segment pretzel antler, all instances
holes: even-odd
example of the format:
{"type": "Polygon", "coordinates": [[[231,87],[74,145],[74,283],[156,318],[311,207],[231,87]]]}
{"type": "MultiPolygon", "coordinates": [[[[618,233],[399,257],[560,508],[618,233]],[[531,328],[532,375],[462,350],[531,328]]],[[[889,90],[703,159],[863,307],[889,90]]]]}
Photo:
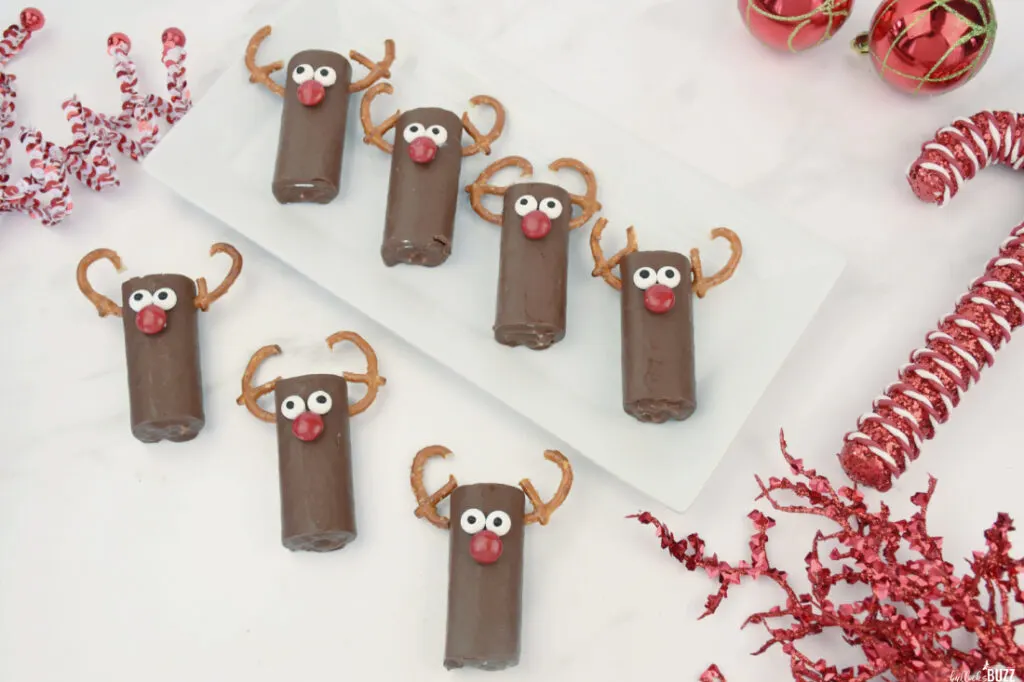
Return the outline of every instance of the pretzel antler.
{"type": "Polygon", "coordinates": [[[261,364],[269,357],[281,354],[282,350],[278,345],[267,345],[256,351],[249,361],[241,379],[241,394],[236,400],[236,404],[245,406],[252,415],[265,422],[273,423],[277,420],[274,414],[260,407],[257,403],[258,399],[274,391],[278,381],[283,380],[280,376],[259,386],[252,385],[255,374],[261,364]]]}
{"type": "Polygon", "coordinates": [[[525,478],[520,481],[519,485],[535,509],[524,515],[523,522],[525,526],[535,522],[545,526],[549,522],[551,514],[564,503],[570,491],[573,480],[573,471],[567,458],[560,452],[556,450],[545,450],[544,458],[556,464],[561,469],[561,479],[555,493],[547,503],[543,502],[531,481],[525,478]]]}
{"type": "Polygon", "coordinates": [[[481,134],[479,130],[470,120],[468,112],[463,113],[461,119],[463,127],[468,135],[473,139],[473,143],[462,148],[462,157],[472,156],[482,151],[486,156],[491,154],[490,144],[494,142],[501,136],[505,123],[506,115],[503,105],[495,98],[485,95],[476,95],[470,101],[471,106],[488,105],[495,111],[495,121],[491,130],[486,134],[481,134]]]}
{"type": "Polygon", "coordinates": [[[77,267],[76,278],[79,289],[96,308],[101,318],[110,315],[122,317],[122,308],[109,298],[95,291],[88,279],[88,268],[97,261],[105,259],[111,262],[119,273],[125,270],[120,257],[115,251],[105,248],[98,248],[86,254],[80,261],[77,267]]]}
{"type": "Polygon", "coordinates": [[[211,292],[207,292],[207,280],[201,276],[197,281],[197,294],[193,304],[202,311],[207,311],[210,305],[225,294],[237,279],[242,269],[243,261],[241,254],[231,245],[224,243],[214,243],[209,252],[211,257],[219,253],[225,253],[230,257],[232,262],[229,271],[222,282],[211,292]]]}
{"type": "Polygon", "coordinates": [[[390,67],[393,63],[395,58],[395,45],[393,40],[387,38],[384,43],[385,49],[385,56],[383,60],[376,63],[357,51],[350,51],[349,58],[367,68],[369,73],[360,80],[350,84],[348,89],[349,93],[356,93],[368,88],[379,80],[390,78],[390,67]]]}
{"type": "Polygon", "coordinates": [[[445,485],[432,494],[427,494],[423,480],[424,467],[429,459],[436,457],[444,458],[453,453],[448,448],[438,445],[423,447],[415,456],[411,468],[410,481],[412,489],[417,501],[417,507],[415,511],[416,518],[423,518],[433,525],[443,530],[450,529],[450,519],[439,514],[436,509],[437,505],[451,494],[459,484],[454,476],[450,475],[445,485]]]}
{"type": "Polygon", "coordinates": [[[285,88],[271,79],[270,75],[284,67],[284,62],[279,60],[260,67],[256,63],[256,56],[261,44],[271,33],[273,29],[269,24],[256,31],[250,39],[247,45],[244,58],[246,67],[250,73],[250,82],[262,84],[272,92],[283,97],[285,88]]]}
{"type": "Polygon", "coordinates": [[[584,179],[586,184],[586,190],[584,196],[570,193],[571,201],[581,209],[581,214],[570,220],[569,229],[575,229],[587,223],[595,213],[601,209],[602,205],[597,200],[597,184],[596,177],[590,168],[578,160],[571,158],[560,158],[550,164],[548,169],[555,171],[567,168],[577,171],[584,179]]]}
{"type": "Polygon", "coordinates": [[[590,246],[595,265],[592,276],[601,277],[616,290],[621,291],[622,287],[621,278],[615,275],[612,270],[619,265],[624,257],[638,250],[638,246],[634,228],[631,226],[626,229],[627,245],[606,261],[600,244],[600,239],[608,221],[604,218],[599,218],[595,224],[590,235],[590,246]]]}
{"type": "Polygon", "coordinates": [[[514,167],[520,169],[520,177],[530,177],[533,172],[533,168],[529,161],[523,157],[517,156],[510,156],[495,161],[482,171],[478,177],[469,185],[464,188],[469,194],[472,208],[482,219],[497,225],[501,225],[502,221],[501,215],[495,214],[483,206],[482,200],[485,195],[502,196],[507,192],[509,186],[497,186],[488,184],[488,180],[494,175],[504,169],[514,167]]]}
{"type": "Polygon", "coordinates": [[[731,278],[737,268],[742,256],[742,244],[737,234],[728,228],[721,227],[711,230],[712,239],[723,238],[729,242],[731,254],[726,264],[714,274],[704,278],[700,253],[697,248],[691,249],[690,254],[691,267],[693,275],[692,286],[693,291],[699,298],[703,298],[710,289],[722,284],[731,278]]]}
{"type": "Polygon", "coordinates": [[[371,111],[371,104],[379,93],[393,94],[393,86],[389,83],[379,83],[366,90],[360,104],[360,120],[364,133],[363,142],[374,146],[391,155],[394,146],[382,137],[393,128],[401,115],[402,111],[398,110],[379,125],[374,126],[371,111]]]}
{"type": "Polygon", "coordinates": [[[335,344],[344,341],[348,341],[359,348],[365,356],[367,364],[367,372],[363,375],[344,371],[342,375],[346,381],[365,384],[367,388],[367,392],[365,396],[348,407],[350,416],[358,415],[368,409],[374,401],[379,389],[386,384],[386,378],[379,374],[377,357],[375,352],[368,342],[359,335],[350,331],[340,331],[326,338],[328,347],[332,349],[335,344]]]}

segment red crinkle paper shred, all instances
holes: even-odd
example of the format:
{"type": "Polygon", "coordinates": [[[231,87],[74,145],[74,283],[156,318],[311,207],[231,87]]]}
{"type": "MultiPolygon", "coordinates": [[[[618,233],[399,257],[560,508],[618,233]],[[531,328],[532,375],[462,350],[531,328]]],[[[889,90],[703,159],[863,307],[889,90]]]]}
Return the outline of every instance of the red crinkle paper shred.
{"type": "MultiPolygon", "coordinates": [[[[925,345],[913,351],[896,378],[873,403],[872,411],[859,417],[856,430],[846,434],[839,457],[844,469],[853,481],[887,492],[894,481],[919,454],[923,442],[933,437],[938,424],[945,423],[967,389],[980,378],[981,369],[992,364],[997,350],[1011,338],[1011,333],[1024,319],[1024,224],[1015,227],[981,274],[955,304],[953,312],[939,321],[936,329],[927,334],[925,345]]],[[[937,132],[908,171],[908,182],[919,199],[941,206],[958,192],[960,186],[990,164],[999,163],[1018,170],[1024,163],[1024,118],[1010,111],[982,112],[968,118],[961,118],[937,132]]]]}
{"type": "Polygon", "coordinates": [[[6,71],[8,63],[44,25],[42,12],[31,8],[22,11],[19,23],[6,28],[0,40],[0,212],[22,212],[48,226],[58,224],[72,212],[70,179],[74,178],[92,190],[99,191],[118,186],[117,169],[111,153],[113,149],[138,161],[155,146],[163,132],[187,113],[191,106],[185,75],[184,35],[177,29],[168,29],[163,36],[163,62],[167,72],[167,97],[139,94],[135,65],[128,57],[131,42],[121,34],[115,34],[107,41],[122,95],[122,112],[116,116],[105,116],[85,107],[74,95],[61,105],[72,130],[72,141],[63,147],[49,141],[35,128],[21,126],[15,131],[15,75],[6,71]],[[29,163],[29,175],[12,179],[8,171],[11,164],[10,152],[15,135],[25,150],[29,163]],[[129,135],[134,129],[140,133],[138,141],[129,135]]]}
{"type": "MultiPolygon", "coordinates": [[[[746,578],[774,581],[785,598],[783,603],[750,616],[744,623],[764,626],[770,638],[754,655],[776,646],[789,658],[793,679],[799,682],[866,682],[877,679],[904,682],[935,682],[951,680],[1013,680],[1012,670],[1024,671],[1024,650],[1014,637],[1024,618],[1014,618],[1010,611],[1024,605],[1021,583],[1024,560],[1011,558],[1009,534],[1014,528],[1011,517],[1002,513],[984,534],[986,550],[976,552],[966,561],[969,572],[957,575],[954,564],[943,558],[942,538],[928,534],[926,514],[937,484],[931,477],[927,489],[910,497],[917,510],[908,520],[894,519],[885,503],[871,511],[856,487],[834,487],[829,480],[789,454],[782,433],[779,445],[794,478],[755,478],[761,492],[757,499],[765,499],[775,511],[820,516],[837,528],[828,534],[818,531],[804,560],[810,592],[801,592],[791,584],[788,573],[772,565],[767,554],[768,532],[776,521],[756,509],[749,514],[756,530],[750,540],[750,559],[731,564],[706,551],[705,541],[696,533],[677,540],[666,526],[647,511],[630,517],[646,525],[653,525],[663,547],[689,571],[702,571],[719,582],[719,590],[707,598],[702,618],[715,612],[732,587],[746,578]],[[861,648],[865,663],[843,669],[822,659],[813,659],[799,649],[801,641],[830,629],[837,629],[848,644],[861,648]],[[855,585],[865,590],[862,598],[843,601],[831,594],[836,585],[855,585]],[[776,499],[781,492],[793,498],[788,504],[776,499]],[[961,648],[969,635],[974,648],[961,648]]],[[[701,682],[724,682],[724,675],[713,665],[700,678],[701,682]]]]}

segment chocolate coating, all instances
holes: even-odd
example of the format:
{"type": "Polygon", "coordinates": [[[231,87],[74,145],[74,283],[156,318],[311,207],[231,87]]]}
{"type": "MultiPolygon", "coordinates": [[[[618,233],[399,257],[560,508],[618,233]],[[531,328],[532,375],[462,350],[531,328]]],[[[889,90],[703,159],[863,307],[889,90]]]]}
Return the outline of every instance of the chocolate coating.
{"type": "Polygon", "coordinates": [[[296,54],[288,63],[278,150],[272,186],[273,195],[279,203],[328,203],[336,197],[339,191],[346,124],[350,96],[348,91],[352,73],[351,66],[347,59],[338,53],[322,50],[306,50],[296,54]],[[323,100],[315,106],[304,106],[297,97],[298,85],[292,76],[294,68],[302,64],[310,65],[314,70],[324,66],[335,69],[337,81],[326,88],[323,100]]]}
{"type": "Polygon", "coordinates": [[[620,270],[623,285],[621,295],[621,335],[623,408],[626,412],[642,422],[662,423],[669,420],[686,420],[696,408],[695,359],[692,308],[691,269],[689,260],[682,254],[666,251],[639,251],[630,254],[621,261],[620,270]],[[666,266],[676,267],[681,276],[681,282],[674,288],[675,304],[667,313],[655,314],[645,308],[643,291],[634,286],[634,275],[642,266],[657,270],[666,266]]]}
{"type": "Polygon", "coordinates": [[[331,374],[311,374],[279,380],[275,388],[283,545],[293,551],[325,552],[340,549],[357,537],[352,476],[347,383],[343,377],[331,374]],[[331,397],[332,406],[328,414],[322,415],[324,430],[316,440],[304,443],[292,431],[293,422],[282,415],[282,404],[292,396],[299,396],[309,408],[309,394],[323,390],[331,397]]]}
{"type": "Polygon", "coordinates": [[[437,108],[420,108],[404,112],[396,124],[381,256],[385,265],[392,266],[401,263],[434,267],[444,263],[451,254],[462,158],[461,136],[463,131],[460,118],[452,112],[437,108]],[[403,133],[413,123],[426,127],[440,126],[447,132],[447,139],[430,162],[425,164],[414,162],[409,156],[409,145],[403,133]]]}
{"type": "Polygon", "coordinates": [[[543,350],[565,337],[566,325],[568,248],[572,210],[571,198],[566,190],[556,185],[532,182],[511,185],[504,196],[501,235],[496,315],[493,329],[497,342],[510,346],[522,345],[534,350],[543,350]],[[561,214],[551,220],[551,232],[539,239],[527,238],[521,227],[523,219],[516,211],[517,202],[531,196],[539,207],[545,199],[553,199],[561,204],[561,214]]]}
{"type": "Polygon", "coordinates": [[[450,497],[451,516],[447,628],[444,666],[448,669],[467,667],[489,670],[499,670],[517,665],[519,660],[522,600],[525,494],[518,488],[502,484],[475,484],[457,487],[450,497]],[[512,521],[510,530],[501,538],[503,550],[499,559],[491,565],[478,564],[470,554],[471,535],[462,529],[460,522],[463,512],[475,508],[486,515],[496,510],[505,511],[512,521]]]}
{"type": "Polygon", "coordinates": [[[158,274],[132,278],[122,283],[122,316],[124,329],[131,426],[132,434],[143,443],[153,443],[165,440],[180,442],[191,440],[199,434],[205,423],[198,328],[198,310],[193,303],[197,293],[194,280],[179,274],[158,274]],[[178,302],[166,312],[167,322],[163,331],[150,335],[141,332],[136,324],[136,314],[129,305],[129,298],[135,291],[146,290],[151,295],[164,288],[172,289],[178,302]]]}

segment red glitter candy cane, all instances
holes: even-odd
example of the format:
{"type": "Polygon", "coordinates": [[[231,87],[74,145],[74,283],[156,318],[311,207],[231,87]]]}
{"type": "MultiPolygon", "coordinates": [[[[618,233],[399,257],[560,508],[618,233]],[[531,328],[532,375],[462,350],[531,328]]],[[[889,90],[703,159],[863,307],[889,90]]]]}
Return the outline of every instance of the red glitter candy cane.
{"type": "MultiPolygon", "coordinates": [[[[1011,332],[1024,322],[1024,223],[1013,229],[983,273],[957,301],[953,313],[940,320],[937,328],[926,336],[926,345],[913,351],[894,382],[874,401],[872,411],[859,417],[856,430],[846,434],[839,459],[850,479],[885,492],[891,488],[893,480],[904,472],[908,464],[919,456],[922,443],[934,436],[936,425],[945,423],[967,389],[980,378],[981,369],[993,363],[995,352],[1011,338],[1011,332]]],[[[961,185],[991,163],[1000,163],[1016,170],[1024,166],[1024,119],[1014,112],[983,112],[957,120],[924,145],[921,154],[908,171],[908,181],[918,198],[941,206],[957,193],[961,185]]]]}

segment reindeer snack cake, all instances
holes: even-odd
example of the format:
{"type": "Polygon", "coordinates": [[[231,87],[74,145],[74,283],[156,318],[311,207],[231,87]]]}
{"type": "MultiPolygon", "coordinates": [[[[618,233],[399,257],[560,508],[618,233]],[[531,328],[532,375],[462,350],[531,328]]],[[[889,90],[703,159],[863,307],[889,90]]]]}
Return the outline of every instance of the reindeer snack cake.
{"type": "Polygon", "coordinates": [[[552,513],[567,500],[573,481],[573,472],[568,460],[558,451],[548,449],[543,456],[561,469],[561,480],[551,500],[544,502],[529,479],[523,479],[517,487],[496,483],[484,483],[462,486],[450,475],[445,486],[428,495],[423,482],[424,465],[432,458],[445,458],[452,452],[444,446],[434,445],[421,449],[414,458],[409,479],[418,505],[414,515],[449,533],[449,582],[444,666],[446,670],[467,667],[493,671],[515,666],[519,663],[525,527],[534,523],[547,524],[552,513]],[[449,517],[439,515],[436,506],[446,498],[450,499],[449,517]],[[526,500],[534,509],[526,513],[526,500]]]}
{"type": "Polygon", "coordinates": [[[367,373],[313,374],[287,378],[278,377],[259,386],[253,386],[252,381],[260,365],[268,358],[282,353],[278,345],[265,346],[254,353],[242,377],[241,390],[237,403],[246,407],[254,417],[276,425],[279,463],[282,545],[293,551],[329,552],[343,548],[357,537],[351,458],[349,419],[370,407],[386,380],[378,371],[378,360],[374,350],[362,337],[352,331],[340,331],[326,338],[329,349],[346,340],[361,350],[367,362],[367,373]],[[358,400],[349,404],[348,386],[352,383],[364,383],[368,392],[358,400]],[[271,392],[275,394],[276,406],[272,413],[259,406],[258,400],[271,392]]]}
{"type": "Polygon", "coordinates": [[[395,58],[394,41],[385,40],[385,58],[377,64],[358,52],[351,51],[348,58],[368,68],[368,75],[352,83],[352,68],[348,59],[335,52],[324,50],[304,50],[294,55],[288,62],[285,87],[278,84],[269,75],[284,67],[282,60],[263,66],[256,65],[256,55],[261,44],[271,33],[271,26],[264,26],[253,35],[246,49],[245,62],[250,74],[250,82],[261,84],[284,99],[278,150],[272,185],[273,194],[279,203],[328,203],[336,197],[339,191],[346,124],[350,95],[364,90],[380,80],[390,78],[390,68],[395,58]]]}
{"type": "Polygon", "coordinates": [[[123,318],[132,434],[141,442],[150,443],[162,441],[182,442],[194,439],[205,425],[198,326],[198,311],[206,312],[211,304],[225,294],[241,272],[243,261],[237,250],[228,244],[218,243],[211,246],[210,255],[224,253],[231,258],[230,270],[220,285],[208,292],[206,278],[195,280],[181,274],[156,274],[130,278],[122,283],[122,305],[95,291],[88,279],[88,268],[98,260],[109,260],[120,273],[124,270],[121,259],[115,251],[103,248],[93,250],[82,258],[77,267],[77,283],[80,290],[95,307],[102,318],[109,315],[123,318]]]}
{"type": "Polygon", "coordinates": [[[443,264],[451,254],[462,159],[480,153],[491,154],[490,145],[500,137],[504,129],[506,113],[499,101],[487,95],[479,95],[469,99],[472,106],[487,105],[495,111],[495,123],[488,133],[482,135],[465,111],[461,117],[445,109],[429,107],[395,112],[377,126],[373,123],[371,107],[373,101],[380,93],[393,94],[393,86],[388,83],[380,83],[367,90],[360,104],[360,119],[365,134],[363,141],[389,154],[392,158],[381,257],[387,267],[401,263],[434,267],[443,264]],[[395,132],[393,144],[383,138],[393,128],[395,132]],[[470,136],[472,143],[462,146],[463,131],[470,136]]]}
{"type": "Polygon", "coordinates": [[[489,185],[490,177],[507,168],[518,168],[522,177],[532,176],[533,168],[529,161],[520,156],[510,156],[499,160],[487,167],[474,182],[466,187],[473,210],[485,220],[501,227],[497,302],[493,331],[496,342],[509,346],[523,346],[535,350],[543,350],[564,338],[566,331],[568,250],[570,231],[585,225],[602,206],[597,200],[597,181],[591,169],[574,158],[559,158],[549,165],[549,170],[573,169],[585,179],[586,187],[585,195],[574,195],[558,185],[539,182],[519,182],[506,186],[489,185]],[[484,195],[500,196],[504,201],[501,215],[488,210],[483,204],[484,195]],[[577,216],[572,215],[576,205],[582,210],[577,216]]]}
{"type": "Polygon", "coordinates": [[[627,246],[606,261],[599,241],[608,221],[602,218],[595,223],[590,236],[590,246],[595,265],[592,275],[603,279],[620,294],[621,324],[622,401],[625,412],[641,422],[663,423],[669,420],[683,421],[692,415],[697,406],[692,295],[703,298],[710,289],[727,281],[734,273],[741,259],[742,245],[738,236],[728,228],[715,228],[711,237],[727,239],[731,249],[731,255],[726,265],[712,276],[704,277],[700,252],[691,248],[689,261],[683,254],[669,251],[639,251],[633,226],[627,229],[627,246]],[[617,266],[621,275],[617,276],[612,272],[617,266]]]}

